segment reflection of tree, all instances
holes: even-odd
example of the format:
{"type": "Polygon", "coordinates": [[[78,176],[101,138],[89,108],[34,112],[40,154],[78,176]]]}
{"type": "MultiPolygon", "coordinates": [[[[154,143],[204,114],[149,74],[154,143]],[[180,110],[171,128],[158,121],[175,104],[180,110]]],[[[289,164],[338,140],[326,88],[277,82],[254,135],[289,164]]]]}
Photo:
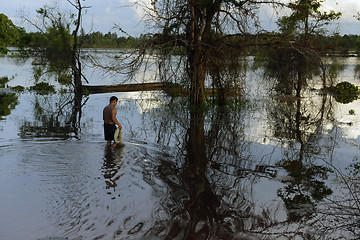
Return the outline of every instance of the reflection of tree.
{"type": "Polygon", "coordinates": [[[15,93],[0,93],[0,120],[3,120],[3,117],[10,115],[11,111],[11,110],[15,109],[15,107],[18,103],[18,98],[15,93]]]}
{"type": "Polygon", "coordinates": [[[185,208],[189,215],[189,221],[186,232],[183,239],[207,239],[212,231],[211,226],[218,221],[217,216],[218,215],[216,209],[219,207],[220,203],[219,197],[214,193],[206,174],[208,162],[205,141],[204,121],[205,117],[203,111],[191,111],[190,126],[187,133],[186,150],[186,159],[182,177],[186,185],[187,191],[188,189],[189,198],[185,203],[185,208]]]}
{"type": "MultiPolygon", "coordinates": [[[[269,107],[269,116],[270,122],[274,123],[273,127],[273,136],[289,146],[284,153],[283,160],[278,163],[289,173],[289,180],[284,181],[287,185],[286,187],[279,189],[278,194],[283,200],[287,209],[289,214],[288,219],[290,221],[300,220],[305,216],[310,217],[315,211],[315,203],[321,200],[332,193],[331,189],[325,185],[324,181],[327,177],[329,169],[321,165],[316,161],[321,155],[321,151],[319,145],[321,143],[322,131],[324,123],[331,114],[331,103],[324,94],[320,103],[313,98],[307,99],[301,99],[305,82],[298,80],[300,78],[306,79],[316,68],[298,69],[291,64],[285,64],[285,61],[282,65],[290,65],[289,68],[294,68],[295,75],[288,75],[285,82],[291,82],[296,82],[296,98],[282,99],[273,102],[269,107]],[[291,78],[297,79],[292,81],[291,78]]],[[[285,76],[283,74],[274,79],[280,84],[285,76]]],[[[282,92],[280,87],[289,89],[287,86],[278,85],[276,92],[282,92]]],[[[293,93],[291,87],[289,93],[293,93]]]]}
{"type": "MultiPolygon", "coordinates": [[[[116,181],[117,182],[123,174],[119,174],[119,171],[124,163],[121,161],[121,157],[122,149],[124,149],[120,147],[116,148],[107,147],[105,148],[104,159],[104,163],[102,168],[104,176],[106,185],[107,190],[108,189],[112,188],[115,192],[117,185],[116,181]]],[[[108,193],[111,194],[111,192],[108,193]]]]}
{"type": "Polygon", "coordinates": [[[288,171],[291,180],[285,181],[288,185],[278,191],[279,196],[282,198],[289,213],[288,221],[302,220],[300,219],[305,216],[309,217],[315,213],[315,202],[320,201],[325,197],[331,194],[332,190],[322,181],[327,178],[327,174],[330,170],[323,166],[311,165],[305,164],[301,161],[294,160],[296,161],[287,161],[282,164],[284,169],[288,171]]]}
{"type": "Polygon", "coordinates": [[[78,138],[80,131],[80,124],[82,113],[81,108],[86,103],[87,99],[82,104],[82,95],[62,94],[57,95],[35,95],[34,108],[34,117],[33,121],[26,120],[20,130],[20,136],[24,138],[31,137],[48,137],[63,138],[65,139],[73,137],[78,138]]]}
{"type": "Polygon", "coordinates": [[[284,47],[284,48],[272,50],[268,50],[265,54],[268,59],[265,66],[265,75],[275,81],[276,87],[276,91],[280,93],[280,94],[291,95],[295,92],[296,97],[300,97],[304,86],[306,86],[308,80],[312,78],[312,76],[319,73],[320,68],[321,64],[321,60],[318,55],[317,55],[309,49],[302,49],[300,50],[289,46],[288,48],[284,47]]]}
{"type": "Polygon", "coordinates": [[[270,226],[274,220],[267,208],[258,213],[252,199],[252,186],[260,176],[270,178],[276,176],[275,167],[264,165],[254,158],[249,151],[249,145],[244,136],[244,112],[240,107],[236,109],[216,108],[206,112],[199,110],[188,110],[179,107],[177,112],[171,107],[162,113],[157,112],[154,124],[159,132],[159,142],[164,143],[164,140],[171,138],[178,140],[176,156],[177,164],[163,163],[158,168],[159,176],[170,186],[171,206],[169,214],[172,220],[165,239],[210,239],[208,238],[230,239],[240,233],[245,233],[260,226],[270,226]],[[185,131],[180,130],[174,131],[174,129],[184,129],[185,131]]]}
{"type": "Polygon", "coordinates": [[[349,172],[345,173],[341,171],[329,162],[330,167],[335,170],[338,186],[337,188],[338,194],[330,198],[321,205],[317,207],[317,217],[311,223],[315,225],[319,232],[327,233],[327,239],[359,239],[360,235],[360,224],[359,226],[360,218],[360,180],[360,165],[359,158],[355,156],[352,164],[348,168],[349,172]]]}

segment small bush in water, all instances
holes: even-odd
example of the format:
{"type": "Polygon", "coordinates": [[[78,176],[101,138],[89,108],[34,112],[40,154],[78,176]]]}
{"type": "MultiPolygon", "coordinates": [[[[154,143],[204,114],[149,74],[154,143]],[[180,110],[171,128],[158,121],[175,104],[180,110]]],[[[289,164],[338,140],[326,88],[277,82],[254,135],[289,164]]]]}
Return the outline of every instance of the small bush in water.
{"type": "Polygon", "coordinates": [[[55,93],[55,88],[54,86],[49,84],[50,83],[43,82],[42,82],[35,84],[36,85],[30,87],[30,90],[40,91],[44,92],[48,92],[55,93]]]}
{"type": "Polygon", "coordinates": [[[356,86],[346,81],[344,82],[339,83],[334,87],[333,87],[329,90],[335,94],[335,97],[336,101],[346,104],[358,99],[358,96],[360,93],[358,86],[356,86]]]}
{"type": "Polygon", "coordinates": [[[339,83],[335,86],[334,93],[339,94],[358,94],[360,93],[358,87],[353,84],[350,83],[346,81],[344,82],[339,83]]]}
{"type": "Polygon", "coordinates": [[[10,88],[16,91],[24,91],[25,89],[23,86],[19,85],[15,86],[10,88]]]}
{"type": "Polygon", "coordinates": [[[4,77],[0,77],[0,88],[5,88],[6,83],[7,83],[11,80],[6,76],[4,77]]]}

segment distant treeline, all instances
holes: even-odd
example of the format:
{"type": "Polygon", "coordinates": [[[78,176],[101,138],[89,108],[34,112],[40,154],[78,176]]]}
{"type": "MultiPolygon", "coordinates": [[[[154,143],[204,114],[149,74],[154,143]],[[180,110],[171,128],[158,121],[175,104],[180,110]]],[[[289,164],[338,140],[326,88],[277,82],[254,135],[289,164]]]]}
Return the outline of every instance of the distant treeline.
{"type": "Polygon", "coordinates": [[[93,33],[85,34],[83,33],[79,36],[80,40],[81,46],[85,48],[136,48],[140,47],[141,39],[142,38],[126,37],[122,37],[124,36],[119,37],[116,33],[107,32],[109,33],[104,34],[100,32],[91,32],[93,33]]]}
{"type": "MultiPolygon", "coordinates": [[[[141,37],[138,38],[130,37],[117,36],[117,34],[111,32],[104,34],[100,32],[93,32],[86,35],[83,31],[79,38],[79,42],[82,48],[138,48],[141,44],[141,37]]],[[[20,47],[38,47],[40,43],[44,41],[46,37],[43,33],[39,32],[22,32],[17,43],[14,44],[20,47]]]]}
{"type": "Polygon", "coordinates": [[[334,36],[322,37],[318,40],[324,43],[323,44],[323,45],[327,45],[330,50],[336,51],[340,53],[346,54],[350,51],[353,51],[357,53],[360,53],[360,36],[358,35],[343,35],[345,36],[336,35],[334,36]]]}
{"type": "MultiPolygon", "coordinates": [[[[127,36],[129,37],[119,36],[115,33],[109,32],[105,34],[100,32],[94,32],[86,34],[83,31],[79,37],[80,43],[82,48],[139,48],[145,40],[144,36],[136,37],[138,38],[127,36]]],[[[330,52],[335,51],[339,53],[346,54],[352,52],[360,53],[360,35],[346,35],[342,36],[338,35],[334,35],[332,36],[317,36],[316,41],[321,45],[323,49],[327,49],[326,51],[330,52]]],[[[45,35],[39,32],[28,32],[22,31],[19,37],[17,42],[12,44],[13,46],[26,47],[39,47],[39,43],[45,41],[45,35]]],[[[275,33],[274,36],[280,36],[275,33]]]]}

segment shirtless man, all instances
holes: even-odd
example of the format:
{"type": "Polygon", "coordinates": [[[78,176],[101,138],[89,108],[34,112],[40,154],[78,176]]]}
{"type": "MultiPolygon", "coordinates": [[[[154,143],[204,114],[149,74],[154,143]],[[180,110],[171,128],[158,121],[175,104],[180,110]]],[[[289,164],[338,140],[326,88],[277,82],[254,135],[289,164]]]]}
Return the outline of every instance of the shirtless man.
{"type": "MultiPolygon", "coordinates": [[[[116,118],[117,112],[116,108],[114,107],[117,105],[118,99],[117,97],[113,96],[110,99],[110,104],[103,109],[104,130],[105,140],[107,140],[107,146],[110,146],[112,141],[114,140],[114,133],[116,129],[116,124],[121,129],[123,128],[116,118]]],[[[115,144],[114,142],[113,147],[117,146],[116,142],[115,144]]]]}

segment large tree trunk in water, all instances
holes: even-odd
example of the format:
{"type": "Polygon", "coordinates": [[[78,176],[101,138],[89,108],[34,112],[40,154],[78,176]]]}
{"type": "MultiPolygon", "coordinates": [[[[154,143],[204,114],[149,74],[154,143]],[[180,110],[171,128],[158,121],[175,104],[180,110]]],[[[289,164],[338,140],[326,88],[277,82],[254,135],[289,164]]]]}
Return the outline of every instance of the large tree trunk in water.
{"type": "Polygon", "coordinates": [[[204,85],[205,83],[206,69],[202,45],[203,41],[204,31],[204,26],[200,20],[203,16],[201,11],[198,11],[197,0],[190,0],[191,20],[189,26],[189,30],[188,34],[190,45],[188,51],[188,73],[190,80],[191,85],[190,88],[190,103],[194,105],[203,105],[205,98],[205,89],[204,85]]]}
{"type": "Polygon", "coordinates": [[[76,7],[78,11],[76,28],[73,32],[73,36],[74,40],[72,52],[72,63],[71,61],[72,67],[75,92],[75,95],[83,93],[82,92],[82,82],[81,77],[82,79],[81,69],[81,65],[79,53],[78,39],[77,35],[80,28],[81,21],[82,9],[81,1],[77,0],[77,4],[76,7]]]}
{"type": "Polygon", "coordinates": [[[204,87],[205,82],[206,70],[204,57],[202,55],[200,50],[197,46],[196,48],[191,50],[189,57],[190,73],[190,79],[191,83],[190,92],[190,103],[196,105],[200,105],[204,104],[205,98],[205,85],[204,87]]]}
{"type": "Polygon", "coordinates": [[[77,53],[73,53],[72,60],[72,70],[73,74],[74,90],[75,94],[79,94],[82,93],[83,88],[82,83],[81,66],[80,60],[78,59],[77,58],[77,53]]]}

